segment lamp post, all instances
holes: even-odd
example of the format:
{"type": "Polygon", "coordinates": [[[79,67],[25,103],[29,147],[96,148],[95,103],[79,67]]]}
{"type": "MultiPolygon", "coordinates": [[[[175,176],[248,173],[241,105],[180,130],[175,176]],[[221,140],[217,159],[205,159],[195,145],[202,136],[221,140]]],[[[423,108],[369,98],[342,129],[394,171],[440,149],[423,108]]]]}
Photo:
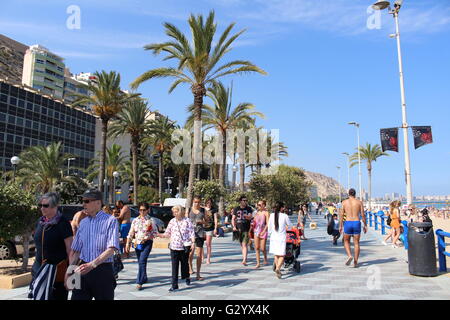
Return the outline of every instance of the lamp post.
{"type": "Polygon", "coordinates": [[[75,158],[69,158],[67,159],[68,163],[68,176],[70,176],[70,161],[73,161],[77,159],[75,158]]]}
{"type": "Polygon", "coordinates": [[[120,173],[116,171],[114,171],[113,174],[114,179],[113,180],[113,201],[115,205],[116,202],[116,180],[120,175],[120,173]]]}
{"type": "Polygon", "coordinates": [[[350,154],[346,152],[341,153],[347,156],[347,167],[348,171],[347,184],[348,188],[347,186],[347,193],[350,188],[350,154]]]}
{"type": "Polygon", "coordinates": [[[104,186],[104,197],[105,201],[104,204],[107,204],[108,202],[108,194],[107,179],[105,179],[103,180],[104,186]]]}
{"type": "Polygon", "coordinates": [[[342,195],[341,190],[340,174],[340,171],[341,167],[339,166],[335,167],[338,169],[338,176],[339,192],[339,202],[340,204],[342,202],[341,193],[342,195]]]}
{"type": "Polygon", "coordinates": [[[16,168],[20,161],[20,158],[17,156],[13,156],[10,160],[13,167],[13,182],[15,182],[16,168]]]}
{"type": "Polygon", "coordinates": [[[166,181],[167,179],[168,189],[166,189],[167,193],[170,193],[170,186],[172,182],[173,177],[165,177],[166,181]]]}
{"type": "Polygon", "coordinates": [[[359,130],[360,124],[356,122],[350,122],[347,124],[352,125],[353,125],[357,128],[357,132],[358,154],[358,167],[359,185],[359,191],[360,199],[362,202],[363,197],[362,196],[362,191],[361,172],[361,166],[360,147],[360,137],[359,130]]]}
{"type": "Polygon", "coordinates": [[[376,10],[383,10],[388,8],[389,13],[393,15],[395,21],[396,29],[396,34],[392,35],[397,39],[397,49],[399,69],[400,81],[401,100],[402,112],[402,128],[404,140],[404,147],[405,151],[404,155],[406,188],[407,203],[408,205],[412,204],[412,188],[411,177],[410,160],[409,151],[408,134],[407,129],[408,127],[406,109],[406,103],[404,83],[403,68],[403,64],[402,59],[400,38],[399,21],[398,17],[400,9],[403,3],[403,0],[397,0],[394,4],[394,10],[390,6],[390,1],[378,1],[371,7],[376,10]]]}

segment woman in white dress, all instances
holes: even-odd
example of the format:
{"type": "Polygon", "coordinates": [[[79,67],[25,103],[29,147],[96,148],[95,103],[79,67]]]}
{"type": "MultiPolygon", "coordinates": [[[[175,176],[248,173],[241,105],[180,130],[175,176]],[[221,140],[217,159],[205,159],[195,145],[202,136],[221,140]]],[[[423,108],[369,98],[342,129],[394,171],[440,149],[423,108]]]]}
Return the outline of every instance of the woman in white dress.
{"type": "Polygon", "coordinates": [[[289,219],[288,215],[284,213],[285,207],[283,202],[277,202],[274,212],[270,216],[269,220],[268,229],[270,240],[269,253],[273,254],[275,255],[273,269],[279,279],[281,279],[281,268],[283,264],[286,250],[286,227],[292,227],[292,224],[289,219]]]}

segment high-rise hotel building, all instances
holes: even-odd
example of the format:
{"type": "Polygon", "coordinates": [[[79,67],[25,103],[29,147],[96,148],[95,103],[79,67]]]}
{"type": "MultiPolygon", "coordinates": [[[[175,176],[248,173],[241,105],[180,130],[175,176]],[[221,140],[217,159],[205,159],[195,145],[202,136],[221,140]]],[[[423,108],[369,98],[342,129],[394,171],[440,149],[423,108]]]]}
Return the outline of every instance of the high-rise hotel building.
{"type": "Polygon", "coordinates": [[[46,49],[45,47],[38,45],[34,45],[29,47],[26,52],[24,58],[22,82],[24,84],[39,90],[45,94],[53,96],[58,99],[62,99],[64,95],[64,85],[65,65],[62,58],[46,49]]]}
{"type": "Polygon", "coordinates": [[[61,100],[56,100],[37,91],[23,86],[11,84],[0,79],[0,168],[7,170],[11,169],[10,157],[19,155],[21,151],[29,147],[38,145],[47,146],[53,142],[60,141],[64,144],[64,152],[73,154],[77,159],[70,164],[74,167],[88,168],[90,160],[94,158],[95,144],[95,132],[96,118],[90,113],[81,108],[77,108],[67,105],[61,100]]]}

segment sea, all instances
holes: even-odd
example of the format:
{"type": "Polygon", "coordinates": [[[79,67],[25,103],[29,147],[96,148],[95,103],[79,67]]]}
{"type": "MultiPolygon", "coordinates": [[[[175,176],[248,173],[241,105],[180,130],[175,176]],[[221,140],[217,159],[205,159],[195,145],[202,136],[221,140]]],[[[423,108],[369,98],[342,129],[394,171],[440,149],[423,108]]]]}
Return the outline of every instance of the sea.
{"type": "Polygon", "coordinates": [[[417,208],[434,207],[438,209],[442,209],[450,207],[450,202],[448,201],[414,201],[413,203],[416,207],[417,208]]]}

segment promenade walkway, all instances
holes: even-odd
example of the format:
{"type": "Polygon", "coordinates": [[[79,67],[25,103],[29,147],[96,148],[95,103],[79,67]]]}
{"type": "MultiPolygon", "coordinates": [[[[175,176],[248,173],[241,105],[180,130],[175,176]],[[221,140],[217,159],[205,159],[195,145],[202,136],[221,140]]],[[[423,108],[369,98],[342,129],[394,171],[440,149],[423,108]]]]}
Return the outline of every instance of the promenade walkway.
{"type": "MultiPolygon", "coordinates": [[[[137,264],[134,258],[125,260],[125,269],[120,274],[115,299],[120,300],[138,300],[142,299],[159,300],[185,299],[190,300],[206,300],[210,299],[229,300],[253,299],[257,300],[272,299],[276,300],[359,299],[418,299],[450,299],[450,275],[446,274],[433,278],[416,277],[409,275],[406,252],[403,248],[395,249],[381,244],[381,237],[374,231],[369,229],[368,233],[362,236],[362,249],[359,268],[348,267],[344,265],[346,255],[340,238],[338,247],[332,245],[330,236],[326,232],[326,222],[323,216],[312,216],[318,223],[318,229],[314,230],[306,229],[306,235],[309,240],[302,242],[302,251],[300,257],[302,269],[299,275],[293,271],[284,271],[282,279],[277,279],[272,269],[272,258],[269,254],[271,264],[255,271],[255,255],[252,250],[249,255],[249,264],[246,268],[240,263],[242,259],[238,243],[231,241],[231,233],[224,238],[213,239],[213,256],[211,265],[202,265],[203,281],[192,281],[191,287],[186,287],[184,281],[180,281],[180,290],[169,294],[171,267],[168,249],[154,249],[149,258],[148,269],[149,281],[141,292],[135,289],[135,278],[137,271],[137,264]]],[[[0,299],[12,299],[17,300],[26,299],[26,287],[10,290],[0,290],[0,299]]],[[[297,218],[293,215],[292,222],[297,218]]]]}

